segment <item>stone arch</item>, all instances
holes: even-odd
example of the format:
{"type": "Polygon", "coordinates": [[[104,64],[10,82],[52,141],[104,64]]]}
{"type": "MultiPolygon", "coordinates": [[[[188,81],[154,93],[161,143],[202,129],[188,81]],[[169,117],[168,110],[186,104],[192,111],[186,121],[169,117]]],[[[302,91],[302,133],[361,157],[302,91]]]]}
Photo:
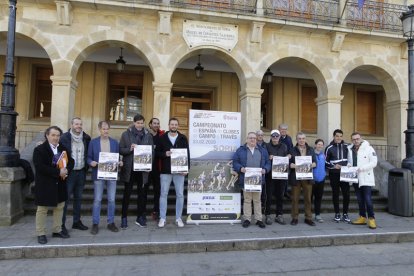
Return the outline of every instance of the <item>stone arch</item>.
{"type": "Polygon", "coordinates": [[[293,63],[297,64],[301,67],[306,70],[315,82],[317,86],[318,90],[318,97],[327,96],[328,92],[328,86],[327,79],[329,79],[331,75],[329,71],[324,68],[327,66],[322,66],[318,60],[314,58],[312,54],[307,52],[300,53],[300,52],[294,55],[291,54],[286,51],[281,51],[277,50],[264,56],[257,64],[253,71],[256,72],[257,77],[261,80],[267,69],[273,65],[281,61],[289,60],[293,63]],[[286,52],[286,54],[280,55],[280,52],[286,52]]]}
{"type": "Polygon", "coordinates": [[[166,72],[169,77],[170,82],[173,73],[178,66],[182,62],[190,57],[195,56],[199,54],[206,54],[216,56],[218,57],[228,64],[235,72],[238,77],[241,89],[243,91],[247,85],[246,83],[246,79],[253,75],[250,66],[249,61],[236,52],[232,54],[225,50],[218,47],[212,46],[200,46],[192,49],[188,49],[187,45],[182,45],[173,51],[165,67],[172,71],[166,72]]]}
{"type": "Polygon", "coordinates": [[[340,71],[337,78],[338,82],[342,84],[347,76],[355,69],[361,69],[369,73],[375,77],[381,84],[384,88],[387,100],[387,102],[391,102],[403,100],[403,96],[406,96],[399,91],[403,91],[406,86],[400,76],[399,72],[387,63],[382,60],[378,59],[370,59],[363,57],[359,57],[349,61],[341,68],[344,69],[340,71]]]}
{"type": "MultiPolygon", "coordinates": [[[[22,22],[16,21],[16,34],[20,34],[32,39],[34,41],[41,47],[44,49],[53,65],[53,61],[60,59],[60,55],[52,40],[43,34],[43,32],[38,29],[33,25],[22,22]]],[[[8,20],[0,20],[0,32],[8,32],[8,20]]]]}
{"type": "Polygon", "coordinates": [[[80,39],[74,43],[72,49],[69,51],[64,59],[57,61],[57,64],[60,64],[58,75],[68,75],[72,76],[72,79],[76,79],[76,75],[80,65],[84,62],[88,55],[101,48],[108,47],[121,46],[135,53],[147,63],[153,73],[154,71],[154,67],[158,67],[159,61],[157,56],[146,43],[146,42],[131,33],[117,30],[105,30],[92,33],[87,36],[80,39]]]}

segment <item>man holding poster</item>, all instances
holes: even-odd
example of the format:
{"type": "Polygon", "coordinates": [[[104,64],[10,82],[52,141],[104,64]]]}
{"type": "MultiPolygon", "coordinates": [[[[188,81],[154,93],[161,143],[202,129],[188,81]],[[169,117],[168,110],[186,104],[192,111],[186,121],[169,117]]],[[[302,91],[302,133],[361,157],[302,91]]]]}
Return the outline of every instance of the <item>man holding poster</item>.
{"type": "Polygon", "coordinates": [[[261,228],[265,228],[265,225],[262,220],[261,196],[261,192],[250,191],[246,191],[245,186],[247,178],[245,176],[246,171],[250,168],[261,168],[261,183],[265,183],[265,174],[271,170],[271,163],[266,149],[257,145],[257,137],[255,132],[249,132],[247,136],[246,144],[240,147],[235,153],[233,159],[233,170],[239,174],[240,186],[243,190],[244,202],[243,206],[244,218],[242,225],[245,229],[251,224],[252,210],[251,202],[253,201],[256,224],[261,228]]]}
{"type": "Polygon", "coordinates": [[[108,202],[107,207],[107,229],[113,232],[118,232],[118,229],[114,222],[115,210],[115,200],[118,165],[122,165],[122,162],[119,162],[119,142],[109,136],[110,123],[106,121],[99,121],[98,126],[100,136],[91,140],[88,150],[87,161],[88,165],[92,167],[92,178],[94,185],[94,198],[92,214],[92,226],[91,233],[94,235],[98,234],[99,228],[101,204],[104,186],[106,185],[108,202]],[[105,165],[104,170],[115,174],[114,177],[105,178],[100,176],[98,170],[98,165],[105,165]],[[110,162],[104,162],[103,154],[107,155],[108,159],[114,159],[110,162]]]}
{"type": "MultiPolygon", "coordinates": [[[[298,225],[299,205],[299,196],[302,189],[304,194],[305,214],[305,223],[311,226],[316,226],[312,219],[311,203],[312,185],[311,180],[305,177],[301,180],[297,179],[297,172],[296,172],[299,168],[298,160],[309,158],[311,163],[309,165],[301,166],[301,171],[299,174],[303,174],[306,176],[306,172],[304,173],[303,172],[307,166],[312,168],[316,167],[316,157],[313,148],[309,146],[306,142],[306,136],[303,132],[298,132],[296,136],[297,143],[295,147],[293,147],[290,153],[291,154],[290,165],[291,170],[289,177],[289,181],[292,186],[292,209],[291,213],[292,219],[290,225],[298,225]]],[[[310,171],[310,178],[314,177],[313,176],[312,171],[310,171]]]]}
{"type": "Polygon", "coordinates": [[[122,210],[121,229],[125,229],[128,227],[127,218],[130,197],[133,189],[133,185],[137,184],[137,217],[135,224],[141,227],[146,227],[146,207],[148,184],[148,178],[149,172],[145,171],[134,171],[134,150],[141,145],[149,145],[153,148],[153,137],[150,133],[149,130],[144,127],[145,118],[140,114],[134,115],[134,124],[130,127],[122,134],[120,142],[120,153],[123,157],[123,165],[120,176],[120,181],[124,182],[125,187],[124,190],[122,204],[122,210]]]}
{"type": "Polygon", "coordinates": [[[189,146],[187,137],[179,132],[178,131],[179,121],[175,118],[171,118],[169,121],[169,131],[160,137],[159,144],[156,149],[156,156],[161,159],[161,173],[160,177],[161,183],[160,208],[160,219],[157,227],[163,228],[166,224],[167,200],[170,185],[173,180],[176,194],[176,225],[179,227],[185,227],[181,217],[182,215],[184,204],[184,179],[187,174],[189,169],[188,162],[190,159],[189,146]],[[181,169],[186,166],[187,168],[185,171],[173,173],[172,167],[178,167],[181,169]],[[176,158],[174,158],[174,165],[172,159],[173,151],[178,153],[176,158]],[[182,150],[186,151],[186,156],[182,155],[182,150]]]}

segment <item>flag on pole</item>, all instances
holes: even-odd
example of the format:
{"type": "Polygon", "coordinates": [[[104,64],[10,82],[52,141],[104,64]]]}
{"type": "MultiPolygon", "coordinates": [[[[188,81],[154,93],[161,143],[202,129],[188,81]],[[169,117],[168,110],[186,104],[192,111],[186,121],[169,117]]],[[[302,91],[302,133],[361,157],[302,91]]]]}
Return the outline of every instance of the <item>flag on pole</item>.
{"type": "Polygon", "coordinates": [[[358,0],[358,8],[361,9],[363,7],[365,0],[358,0]]]}

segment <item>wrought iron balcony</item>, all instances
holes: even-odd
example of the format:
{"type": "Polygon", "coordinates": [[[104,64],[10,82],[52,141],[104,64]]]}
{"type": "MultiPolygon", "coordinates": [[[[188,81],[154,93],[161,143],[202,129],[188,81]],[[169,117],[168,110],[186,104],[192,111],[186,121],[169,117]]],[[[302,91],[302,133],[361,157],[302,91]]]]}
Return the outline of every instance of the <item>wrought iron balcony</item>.
{"type": "Polygon", "coordinates": [[[402,5],[385,3],[378,1],[370,1],[366,0],[362,8],[358,8],[358,0],[349,0],[345,2],[345,7],[341,9],[340,0],[114,0],[114,2],[132,4],[137,7],[141,4],[163,6],[167,6],[173,8],[181,8],[204,11],[210,11],[270,18],[287,21],[307,23],[335,26],[336,25],[348,28],[373,31],[398,33],[402,31],[402,25],[399,18],[403,12],[407,11],[409,7],[402,5]]]}

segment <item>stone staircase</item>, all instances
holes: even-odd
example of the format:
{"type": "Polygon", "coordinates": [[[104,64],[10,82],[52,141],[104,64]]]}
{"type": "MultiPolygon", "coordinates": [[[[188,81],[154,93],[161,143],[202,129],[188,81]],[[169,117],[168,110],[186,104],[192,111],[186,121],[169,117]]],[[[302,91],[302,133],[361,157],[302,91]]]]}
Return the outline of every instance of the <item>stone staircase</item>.
{"type": "MultiPolygon", "coordinates": [[[[82,212],[81,214],[86,216],[91,215],[93,203],[93,185],[90,173],[88,173],[83,195],[82,212]]],[[[321,213],[334,213],[332,201],[332,192],[328,179],[325,184],[325,188],[321,208],[321,213]]],[[[384,212],[388,210],[387,199],[379,195],[378,191],[373,191],[372,198],[375,212],[384,212]]],[[[25,215],[34,215],[36,211],[36,207],[34,203],[34,196],[31,192],[26,198],[24,206],[25,215]]],[[[123,184],[118,184],[116,192],[116,215],[120,215],[121,211],[123,192],[124,188],[123,184]]],[[[171,185],[168,200],[168,208],[167,215],[175,215],[175,193],[173,185],[171,185]]],[[[353,187],[351,187],[351,196],[349,208],[349,213],[358,213],[358,206],[353,187]]],[[[136,201],[137,199],[136,188],[135,186],[130,201],[129,216],[136,216],[136,201]]],[[[152,185],[149,186],[147,206],[147,214],[151,214],[154,205],[153,202],[154,196],[152,185]]],[[[291,202],[285,198],[284,201],[284,213],[289,214],[291,210],[291,202]]],[[[107,206],[106,199],[105,190],[101,210],[101,215],[105,215],[107,206]]],[[[187,192],[186,190],[187,186],[185,186],[185,193],[184,214],[186,214],[186,204],[187,192]]],[[[300,210],[303,210],[303,201],[301,197],[300,202],[300,210]]],[[[72,210],[72,205],[68,206],[68,213],[71,214],[72,210]]],[[[340,196],[340,208],[342,205],[342,201],[340,196]]],[[[275,208],[274,204],[271,208],[275,208]]]]}

